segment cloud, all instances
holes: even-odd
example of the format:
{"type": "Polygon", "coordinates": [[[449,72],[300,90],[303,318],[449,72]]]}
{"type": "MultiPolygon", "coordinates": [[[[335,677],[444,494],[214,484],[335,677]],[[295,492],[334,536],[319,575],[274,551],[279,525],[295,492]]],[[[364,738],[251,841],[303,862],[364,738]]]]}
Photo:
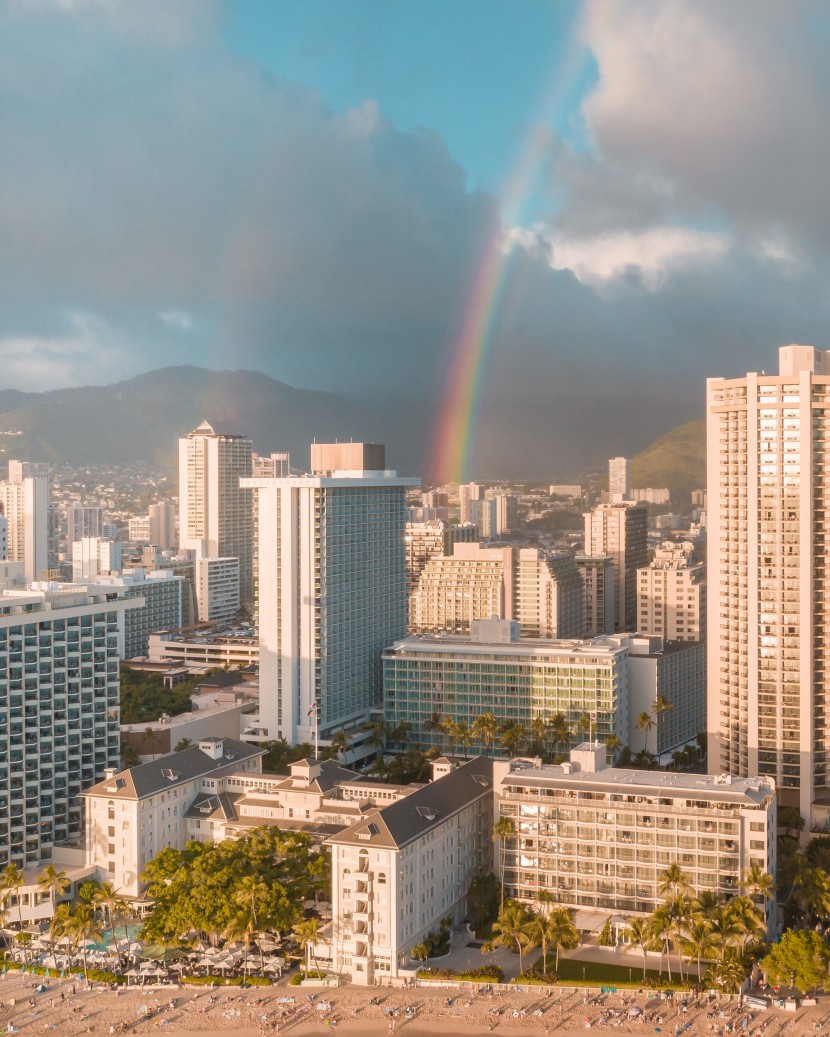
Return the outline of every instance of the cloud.
{"type": "Polygon", "coordinates": [[[654,227],[639,231],[615,231],[590,237],[576,238],[561,234],[548,235],[546,229],[540,226],[529,230],[519,229],[513,233],[513,240],[537,248],[544,242],[548,252],[551,268],[558,270],[570,270],[585,284],[601,289],[607,282],[635,274],[650,291],[656,291],[664,282],[669,273],[695,263],[703,263],[724,255],[731,245],[727,235],[682,227],[654,227]]]}
{"type": "Polygon", "coordinates": [[[64,333],[48,337],[29,335],[8,336],[0,338],[0,365],[6,384],[23,390],[40,391],[70,386],[109,383],[133,373],[139,369],[136,360],[124,346],[116,332],[95,316],[86,313],[69,312],[65,320],[67,327],[64,333]]]}
{"type": "Polygon", "coordinates": [[[740,228],[757,232],[774,225],[827,246],[830,241],[826,170],[830,159],[830,95],[826,73],[827,8],[807,1],[784,5],[770,0],[735,0],[728,4],[690,0],[642,0],[636,3],[611,0],[589,0],[583,22],[583,36],[598,64],[598,82],[583,106],[583,114],[601,161],[636,175],[666,179],[681,202],[719,212],[740,228]]]}
{"type": "Polygon", "coordinates": [[[828,315],[827,92],[820,49],[809,36],[822,7],[643,1],[588,3],[581,31],[596,60],[597,78],[581,109],[591,146],[578,152],[557,143],[552,150],[554,211],[529,228],[505,228],[495,198],[470,189],[467,176],[434,130],[400,131],[384,118],[382,97],[334,114],[313,89],[280,79],[230,52],[221,39],[216,6],[180,0],[37,0],[0,6],[0,366],[0,386],[39,388],[110,380],[174,362],[259,369],[290,383],[371,397],[396,421],[412,411],[411,439],[425,442],[483,251],[496,234],[507,238],[500,307],[492,306],[479,426],[474,435],[479,465],[498,462],[502,474],[560,471],[617,449],[636,449],[667,427],[701,412],[705,376],[771,366],[777,343],[799,340],[825,346],[828,315]]]}

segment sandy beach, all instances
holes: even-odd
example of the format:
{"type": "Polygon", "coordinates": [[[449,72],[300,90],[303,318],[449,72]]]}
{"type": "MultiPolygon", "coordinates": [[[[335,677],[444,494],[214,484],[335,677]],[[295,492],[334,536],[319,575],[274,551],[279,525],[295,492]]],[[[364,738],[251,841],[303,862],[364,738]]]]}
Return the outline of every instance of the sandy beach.
{"type": "Polygon", "coordinates": [[[495,993],[444,988],[303,988],[284,985],[243,989],[236,987],[133,987],[115,991],[97,984],[88,990],[82,979],[44,980],[15,972],[6,974],[0,982],[0,1031],[27,1035],[50,1034],[54,1037],[165,1032],[173,1037],[200,1032],[218,1036],[266,1037],[270,1034],[309,1037],[337,1032],[372,1037],[398,1033],[410,1037],[434,1037],[450,1033],[475,1037],[493,1032],[511,1037],[584,1036],[586,1029],[665,1037],[726,1037],[730,1034],[745,1034],[749,1037],[799,1037],[803,1034],[820,1034],[830,1026],[830,1000],[792,1012],[774,1009],[755,1013],[741,1007],[737,999],[719,1001],[702,998],[659,1000],[650,992],[625,991],[604,995],[582,988],[495,993]]]}

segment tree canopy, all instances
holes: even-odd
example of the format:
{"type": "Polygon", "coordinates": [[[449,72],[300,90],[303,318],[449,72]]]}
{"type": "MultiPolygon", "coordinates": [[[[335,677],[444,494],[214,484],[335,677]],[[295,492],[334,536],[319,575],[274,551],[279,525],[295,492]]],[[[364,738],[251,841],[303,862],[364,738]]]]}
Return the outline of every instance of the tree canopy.
{"type": "Polygon", "coordinates": [[[774,985],[793,985],[803,992],[823,984],[827,978],[830,961],[830,948],[822,936],[813,930],[786,930],[778,943],[771,946],[769,954],[761,960],[760,965],[770,983],[774,985]]]}
{"type": "Polygon", "coordinates": [[[170,941],[194,930],[214,939],[235,922],[242,902],[254,912],[260,930],[288,931],[302,916],[303,903],[319,889],[328,886],[329,861],[325,854],[312,849],[310,837],[306,834],[259,827],[243,838],[218,843],[189,842],[184,850],[165,849],[149,863],[143,877],[149,884],[148,892],[156,904],[143,929],[143,937],[161,942],[170,941]]]}

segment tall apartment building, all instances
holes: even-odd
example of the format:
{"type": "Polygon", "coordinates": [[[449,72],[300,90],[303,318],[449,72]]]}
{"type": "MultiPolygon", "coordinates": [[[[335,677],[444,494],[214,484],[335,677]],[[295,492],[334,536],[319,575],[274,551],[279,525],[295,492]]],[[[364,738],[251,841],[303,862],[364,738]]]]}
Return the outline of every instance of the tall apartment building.
{"type": "Polygon", "coordinates": [[[173,505],[167,501],[161,501],[150,505],[148,509],[149,542],[165,550],[171,549],[176,546],[176,514],[173,505]]]}
{"type": "Polygon", "coordinates": [[[498,488],[490,488],[485,491],[485,500],[495,502],[495,529],[498,536],[502,535],[516,529],[518,522],[517,508],[518,500],[516,496],[498,488]]]}
{"type": "Polygon", "coordinates": [[[150,523],[149,516],[139,516],[128,519],[128,536],[130,541],[150,544],[150,523]]]}
{"type": "Polygon", "coordinates": [[[8,561],[8,522],[4,515],[0,515],[0,561],[8,561]]]}
{"type": "Polygon", "coordinates": [[[315,703],[320,736],[326,738],[343,724],[365,717],[382,702],[381,652],[405,632],[407,619],[405,532],[407,488],[418,485],[418,480],[401,478],[386,469],[383,448],[375,444],[314,444],[311,461],[317,472],[299,478],[243,480],[243,486],[258,493],[259,550],[260,724],[267,737],[295,742],[313,739],[315,703]],[[348,463],[374,464],[373,468],[344,469],[348,463]]]}
{"type": "MultiPolygon", "coordinates": [[[[500,723],[522,724],[530,737],[534,720],[548,721],[560,712],[571,726],[572,743],[579,739],[579,726],[593,713],[595,736],[604,739],[613,735],[636,752],[645,748],[659,757],[692,742],[705,725],[705,654],[703,644],[666,644],[660,639],[616,635],[588,640],[520,640],[514,621],[477,621],[470,637],[410,637],[395,643],[383,654],[385,718],[394,726],[407,721],[412,743],[446,749],[446,734],[435,726],[434,719],[450,717],[471,726],[479,715],[492,712],[500,723]],[[659,696],[674,707],[658,715],[647,736],[636,726],[641,712],[652,712],[659,696]]],[[[493,751],[481,741],[472,741],[473,752],[493,751]]]]}
{"type": "Polygon", "coordinates": [[[122,558],[121,545],[118,541],[107,540],[97,537],[84,537],[72,544],[72,583],[79,583],[95,578],[102,574],[120,571],[122,558]]]}
{"type": "Polygon", "coordinates": [[[196,557],[194,565],[194,575],[196,606],[199,623],[231,622],[240,610],[240,578],[239,559],[235,557],[216,558],[212,557],[196,557]]]}
{"type": "Polygon", "coordinates": [[[647,544],[648,512],[647,505],[626,501],[601,505],[584,515],[585,529],[584,555],[592,557],[606,555],[611,557],[614,573],[614,604],[615,608],[614,631],[623,632],[636,629],[637,617],[637,570],[647,565],[647,544]]]}
{"type": "Polygon", "coordinates": [[[123,613],[131,605],[72,585],[45,584],[42,588],[7,590],[0,595],[0,788],[0,863],[31,867],[50,860],[54,844],[78,840],[81,835],[81,791],[103,777],[107,768],[117,766],[120,756],[118,646],[123,613]]]}
{"type": "Polygon", "coordinates": [[[405,532],[407,584],[407,592],[410,596],[418,585],[421,575],[428,561],[433,558],[452,555],[454,543],[470,543],[478,541],[478,530],[474,524],[452,525],[442,519],[434,519],[422,522],[407,522],[405,532]]]}
{"type": "Polygon", "coordinates": [[[102,538],[103,509],[96,505],[88,505],[74,500],[67,506],[67,545],[70,552],[73,544],[85,538],[102,538]]]}
{"type": "Polygon", "coordinates": [[[808,822],[825,818],[830,795],[830,544],[830,351],[792,344],[779,350],[779,374],[750,373],[740,378],[711,378],[707,385],[708,486],[707,501],[709,588],[708,657],[709,767],[743,776],[770,775],[779,786],[782,803],[797,805],[808,822]]]}
{"type": "Polygon", "coordinates": [[[271,453],[267,458],[256,453],[252,453],[252,477],[259,478],[286,478],[290,476],[290,454],[286,452],[271,453]]]}
{"type": "Polygon", "coordinates": [[[253,590],[253,528],[251,492],[240,485],[240,480],[250,478],[252,461],[251,440],[243,435],[219,433],[205,420],[187,436],[179,440],[179,471],[180,513],[179,545],[181,550],[194,550],[197,558],[235,558],[239,559],[240,599],[244,602],[251,602],[253,590]]]}
{"type": "MultiPolygon", "coordinates": [[[[696,894],[711,892],[729,900],[740,892],[741,876],[755,863],[768,874],[776,874],[776,787],[772,777],[740,778],[613,768],[607,765],[605,745],[583,743],[570,754],[570,762],[556,766],[533,766],[528,760],[493,761],[498,815],[515,821],[516,837],[504,841],[506,894],[521,901],[537,903],[540,890],[549,893],[554,903],[573,909],[578,928],[598,932],[612,914],[648,916],[664,901],[660,889],[661,874],[672,864],[679,864],[696,894]]],[[[768,939],[774,931],[775,900],[758,905],[766,912],[768,939]]]]}
{"type": "Polygon", "coordinates": [[[119,634],[119,658],[124,659],[147,657],[149,649],[149,639],[151,632],[178,629],[182,622],[182,591],[184,579],[170,571],[164,570],[147,572],[141,567],[129,571],[102,576],[87,581],[87,589],[94,594],[116,594],[118,598],[137,602],[126,611],[123,624],[119,634]]]}
{"type": "Polygon", "coordinates": [[[669,505],[671,498],[671,494],[669,488],[655,488],[635,488],[631,489],[629,499],[639,502],[649,503],[659,505],[669,505]]]}
{"type": "Polygon", "coordinates": [[[631,462],[629,458],[623,457],[615,457],[608,460],[609,487],[610,503],[617,503],[631,499],[631,462]]]}
{"type": "Polygon", "coordinates": [[[9,560],[23,562],[26,579],[30,582],[46,578],[49,566],[48,547],[49,467],[45,464],[13,460],[9,462],[9,480],[0,484],[0,511],[7,519],[8,555],[9,560]]]}
{"type": "Polygon", "coordinates": [[[642,634],[657,634],[671,641],[700,641],[706,639],[706,568],[703,562],[696,562],[693,543],[666,541],[655,550],[653,559],[648,567],[638,570],[638,618],[637,629],[642,634]]]}
{"type": "Polygon", "coordinates": [[[484,495],[484,487],[478,483],[460,484],[458,488],[459,510],[459,522],[463,524],[473,521],[471,509],[471,502],[483,499],[484,495]]]}
{"type": "Polygon", "coordinates": [[[576,566],[583,583],[585,614],[585,636],[590,638],[614,632],[615,612],[615,584],[613,562],[609,555],[591,557],[578,554],[575,559],[576,566]]]}
{"type": "Polygon", "coordinates": [[[544,552],[534,548],[519,549],[512,546],[471,543],[455,543],[452,555],[432,558],[425,564],[419,583],[410,596],[410,629],[417,634],[446,632],[468,634],[475,620],[493,617],[518,620],[524,637],[582,637],[584,633],[583,587],[573,556],[566,552],[544,552]]]}
{"type": "Polygon", "coordinates": [[[469,504],[470,521],[477,527],[481,540],[497,540],[499,536],[499,531],[498,527],[499,515],[498,501],[493,498],[484,498],[477,500],[471,500],[469,504]]]}

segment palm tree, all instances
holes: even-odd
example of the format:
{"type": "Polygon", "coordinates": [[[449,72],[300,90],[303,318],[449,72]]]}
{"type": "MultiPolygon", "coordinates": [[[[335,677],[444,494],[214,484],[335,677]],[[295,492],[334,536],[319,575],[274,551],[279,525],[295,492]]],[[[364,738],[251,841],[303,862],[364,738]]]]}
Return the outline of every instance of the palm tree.
{"type": "Polygon", "coordinates": [[[494,842],[500,843],[501,851],[501,909],[504,909],[506,855],[506,841],[515,837],[517,833],[516,823],[512,817],[502,816],[494,823],[492,830],[492,838],[494,842]]]}
{"type": "Polygon", "coordinates": [[[662,714],[670,711],[674,708],[673,703],[660,694],[658,693],[652,707],[652,715],[656,718],[662,714]]]}
{"type": "Polygon", "coordinates": [[[103,934],[97,927],[90,904],[80,903],[69,913],[66,923],[66,932],[72,936],[75,942],[76,946],[80,946],[82,953],[85,978],[88,983],[87,944],[91,941],[99,941],[103,939],[103,934]]]}
{"type": "Polygon", "coordinates": [[[473,734],[467,722],[461,721],[454,723],[452,737],[454,736],[456,744],[460,744],[463,748],[465,762],[468,758],[468,753],[472,746],[473,738],[473,734]]]}
{"type": "Polygon", "coordinates": [[[315,952],[316,944],[319,934],[319,919],[312,917],[296,924],[293,928],[293,930],[301,949],[306,955],[306,967],[308,968],[309,955],[314,964],[315,969],[319,976],[320,970],[316,960],[315,952]]]}
{"type": "Polygon", "coordinates": [[[683,965],[682,944],[686,931],[692,920],[692,901],[686,894],[678,893],[668,899],[665,905],[671,920],[672,936],[673,942],[679,956],[680,977],[683,981],[683,965]]]}
{"type": "Polygon", "coordinates": [[[548,941],[555,947],[556,953],[555,970],[558,974],[559,955],[561,950],[573,949],[579,945],[579,934],[572,917],[570,910],[564,907],[558,907],[553,909],[548,917],[549,927],[547,937],[548,941]]]}
{"type": "Polygon", "coordinates": [[[119,965],[121,964],[121,955],[117,948],[115,937],[115,912],[127,907],[127,903],[110,882],[104,882],[93,896],[92,903],[101,908],[105,914],[111,934],[112,943],[118,955],[119,965]]]}
{"type": "Polygon", "coordinates": [[[56,941],[65,935],[70,935],[67,925],[71,910],[71,905],[68,903],[62,903],[57,906],[50,922],[49,930],[55,970],[57,972],[58,968],[56,952],[56,941]]]}
{"type": "Polygon", "coordinates": [[[247,982],[248,975],[249,947],[252,937],[258,930],[256,920],[250,907],[246,906],[236,913],[224,930],[223,935],[231,941],[242,941],[244,949],[243,968],[243,983],[247,982]]]}
{"type": "Polygon", "coordinates": [[[458,725],[456,721],[453,717],[445,717],[441,724],[442,729],[447,736],[449,744],[450,755],[454,755],[455,749],[457,742],[457,733],[458,725]]]}
{"type": "Polygon", "coordinates": [[[502,909],[497,920],[492,925],[493,932],[497,934],[492,942],[502,946],[513,947],[518,951],[520,972],[523,972],[523,952],[530,944],[532,939],[525,930],[529,920],[527,910],[516,901],[508,900],[502,909]]]}
{"type": "Polygon", "coordinates": [[[154,761],[156,754],[155,750],[156,746],[156,734],[152,727],[148,726],[143,733],[141,737],[142,744],[154,761]]]}
{"type": "Polygon", "coordinates": [[[830,913],[830,873],[816,867],[807,866],[799,869],[793,884],[793,893],[800,908],[808,916],[811,924],[816,917],[827,918],[830,913]]]}
{"type": "Polygon", "coordinates": [[[40,891],[49,895],[52,916],[56,909],[58,896],[62,896],[70,886],[70,882],[65,872],[56,870],[52,864],[46,866],[37,878],[37,886],[40,891]]]}
{"type": "Polygon", "coordinates": [[[700,979],[701,965],[701,959],[710,960],[710,955],[715,951],[717,944],[708,920],[704,918],[698,917],[693,919],[685,934],[684,949],[688,957],[696,959],[698,976],[700,979]]]}
{"type": "Polygon", "coordinates": [[[753,861],[742,879],[741,888],[746,890],[751,896],[762,898],[764,901],[774,899],[774,878],[767,873],[757,861],[753,861]]]}
{"type": "Polygon", "coordinates": [[[188,738],[181,738],[174,748],[174,752],[181,752],[193,745],[192,739],[188,738]]]}
{"type": "Polygon", "coordinates": [[[369,734],[365,741],[367,745],[375,749],[378,757],[382,759],[384,746],[385,747],[388,730],[386,723],[382,721],[367,722],[361,729],[369,734]]]}
{"type": "Polygon", "coordinates": [[[560,712],[555,714],[548,722],[548,733],[553,742],[554,750],[559,746],[569,744],[571,734],[569,725],[564,715],[560,712]]]}
{"type": "Polygon", "coordinates": [[[658,876],[658,893],[662,896],[675,896],[693,892],[693,887],[688,877],[677,862],[673,862],[658,876]]]}
{"type": "Polygon", "coordinates": [[[526,739],[526,732],[524,726],[517,722],[507,722],[502,726],[501,733],[501,745],[511,758],[519,755],[526,739]]]}
{"type": "Polygon", "coordinates": [[[766,933],[766,925],[765,916],[758,907],[748,896],[740,896],[730,902],[734,923],[738,931],[737,938],[738,945],[741,953],[745,953],[748,945],[754,940],[762,940],[766,933]]]}
{"type": "Polygon", "coordinates": [[[621,740],[613,733],[604,738],[604,742],[612,763],[614,762],[617,751],[621,748],[622,744],[621,740]]]}
{"type": "MultiPolygon", "coordinates": [[[[20,891],[25,883],[24,873],[16,863],[8,863],[0,875],[0,891],[2,891],[4,901],[13,891],[16,897],[18,918],[18,927],[21,932],[23,928],[22,919],[22,909],[20,891]]],[[[28,962],[26,951],[24,946],[24,963],[28,962]]]]}
{"type": "Polygon", "coordinates": [[[670,946],[675,933],[674,919],[665,904],[657,908],[648,921],[649,934],[654,943],[660,946],[661,958],[660,971],[662,972],[663,954],[666,958],[669,983],[672,978],[670,959],[670,946]]]}
{"type": "Polygon", "coordinates": [[[646,977],[646,953],[650,948],[652,940],[648,920],[636,917],[626,919],[626,927],[624,932],[628,937],[628,942],[624,946],[624,950],[630,950],[641,949],[643,957],[643,982],[646,977]]]}
{"type": "Polygon", "coordinates": [[[492,748],[498,728],[499,724],[498,718],[491,712],[486,712],[477,716],[472,723],[472,733],[474,738],[486,749],[492,748]]]}
{"type": "Polygon", "coordinates": [[[644,733],[644,741],[643,750],[645,751],[647,747],[650,731],[657,725],[650,712],[644,711],[639,713],[635,722],[635,727],[644,733]]]}
{"type": "Polygon", "coordinates": [[[344,732],[341,730],[335,733],[331,738],[330,747],[340,760],[344,759],[345,755],[349,748],[349,741],[344,732]]]}
{"type": "Polygon", "coordinates": [[[715,945],[720,952],[720,961],[723,961],[728,949],[733,946],[739,935],[739,930],[736,924],[733,913],[728,905],[720,904],[709,914],[709,924],[715,945]]]}
{"type": "Polygon", "coordinates": [[[539,713],[531,722],[530,727],[532,738],[531,753],[534,755],[543,756],[545,751],[545,740],[547,732],[547,726],[543,717],[539,713]]]}

